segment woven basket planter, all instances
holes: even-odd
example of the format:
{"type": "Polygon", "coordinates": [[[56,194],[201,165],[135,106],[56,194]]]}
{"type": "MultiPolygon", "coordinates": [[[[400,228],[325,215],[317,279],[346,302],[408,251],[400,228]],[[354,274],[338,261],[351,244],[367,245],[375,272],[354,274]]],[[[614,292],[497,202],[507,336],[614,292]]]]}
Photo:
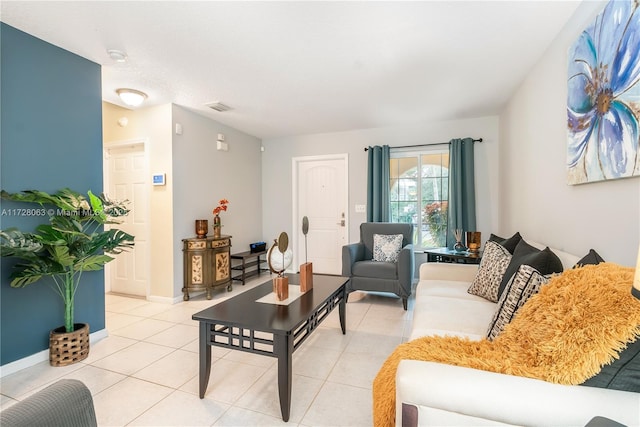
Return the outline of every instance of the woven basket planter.
{"type": "Polygon", "coordinates": [[[65,332],[65,326],[56,329],[50,332],[49,349],[49,353],[50,365],[58,367],[65,366],[78,362],[87,358],[89,353],[89,325],[80,323],[74,325],[74,332],[65,332]]]}

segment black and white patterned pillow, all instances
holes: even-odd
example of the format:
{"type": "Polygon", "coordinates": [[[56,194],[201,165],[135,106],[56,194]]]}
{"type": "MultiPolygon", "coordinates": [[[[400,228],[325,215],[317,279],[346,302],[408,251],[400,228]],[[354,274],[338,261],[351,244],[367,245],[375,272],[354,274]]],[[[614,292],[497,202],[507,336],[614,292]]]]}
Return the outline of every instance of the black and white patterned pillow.
{"type": "Polygon", "coordinates": [[[493,302],[498,302],[498,293],[500,284],[503,276],[511,260],[512,256],[507,249],[495,242],[491,241],[487,241],[485,247],[477,274],[468,290],[468,293],[482,297],[493,302]]]}
{"type": "Polygon", "coordinates": [[[373,237],[374,241],[373,250],[373,261],[386,262],[397,262],[399,254],[402,248],[403,234],[389,235],[374,234],[373,237]]]}
{"type": "Polygon", "coordinates": [[[511,321],[517,312],[526,302],[531,296],[537,293],[542,285],[547,283],[549,279],[541,274],[538,270],[528,265],[521,265],[508,283],[498,302],[498,308],[489,326],[487,333],[487,338],[491,341],[496,338],[511,321]]]}

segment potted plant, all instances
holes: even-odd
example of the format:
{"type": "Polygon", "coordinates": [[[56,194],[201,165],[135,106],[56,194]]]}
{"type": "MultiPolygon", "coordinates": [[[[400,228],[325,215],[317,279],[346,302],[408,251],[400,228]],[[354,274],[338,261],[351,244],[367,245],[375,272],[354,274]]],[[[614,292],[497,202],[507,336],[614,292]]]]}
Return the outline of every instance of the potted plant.
{"type": "Polygon", "coordinates": [[[14,257],[20,260],[14,267],[10,277],[12,287],[21,288],[49,277],[55,292],[62,298],[64,305],[64,326],[53,330],[50,335],[50,363],[55,366],[62,366],[82,360],[88,356],[88,325],[74,323],[74,295],[81,281],[83,272],[100,270],[113,259],[109,254],[118,254],[133,246],[134,237],[124,231],[112,228],[105,230],[104,225],[118,223],[117,218],[129,214],[125,202],[110,201],[105,195],[96,196],[90,191],[85,196],[69,189],[63,189],[53,194],[35,190],[31,190],[11,194],[3,190],[0,195],[3,199],[37,204],[41,208],[28,210],[32,215],[49,216],[49,223],[39,225],[34,232],[23,232],[13,228],[0,231],[0,255],[4,257],[14,257]],[[71,334],[66,337],[58,337],[58,333],[71,334]]]}

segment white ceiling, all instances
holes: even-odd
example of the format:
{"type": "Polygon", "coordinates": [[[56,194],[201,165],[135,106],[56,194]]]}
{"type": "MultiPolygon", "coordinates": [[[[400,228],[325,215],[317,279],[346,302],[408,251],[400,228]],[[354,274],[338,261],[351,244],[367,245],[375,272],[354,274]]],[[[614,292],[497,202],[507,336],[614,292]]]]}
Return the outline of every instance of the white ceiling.
{"type": "Polygon", "coordinates": [[[306,1],[288,2],[141,1],[27,2],[2,0],[1,21],[102,65],[103,100],[121,105],[114,89],[127,86],[146,92],[150,97],[142,107],[172,102],[260,138],[367,128],[496,115],[578,6],[578,1],[520,1],[310,2],[306,1]],[[111,60],[106,49],[124,50],[129,60],[122,65],[111,60]],[[234,108],[221,114],[207,108],[204,104],[217,100],[234,108]]]}

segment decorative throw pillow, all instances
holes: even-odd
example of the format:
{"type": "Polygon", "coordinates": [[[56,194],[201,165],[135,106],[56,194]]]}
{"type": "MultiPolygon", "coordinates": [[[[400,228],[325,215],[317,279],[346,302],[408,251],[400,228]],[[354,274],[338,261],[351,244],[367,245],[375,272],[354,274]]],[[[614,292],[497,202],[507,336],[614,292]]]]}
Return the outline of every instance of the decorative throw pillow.
{"type": "Polygon", "coordinates": [[[398,256],[402,248],[403,234],[391,235],[374,234],[373,261],[386,262],[397,262],[398,256]]]}
{"type": "Polygon", "coordinates": [[[612,363],[604,366],[600,372],[580,385],[636,392],[640,392],[640,339],[637,339],[618,354],[618,358],[614,359],[612,363]]]}
{"type": "Polygon", "coordinates": [[[543,275],[548,275],[554,273],[559,273],[563,271],[562,261],[547,247],[543,251],[530,245],[526,241],[521,240],[516,247],[513,256],[500,284],[498,295],[501,295],[508,282],[522,264],[530,265],[539,271],[543,275]]]}
{"type": "Polygon", "coordinates": [[[585,265],[596,265],[600,263],[605,261],[594,249],[590,249],[589,253],[586,255],[575,264],[573,268],[576,268],[581,267],[585,265]]]}
{"type": "Polygon", "coordinates": [[[528,265],[521,265],[513,277],[508,283],[498,302],[498,308],[489,326],[487,334],[487,338],[491,341],[500,334],[506,325],[509,324],[517,312],[531,296],[537,293],[542,285],[547,283],[549,279],[540,274],[536,269],[528,265]]]}
{"type": "Polygon", "coordinates": [[[502,245],[492,241],[487,241],[478,271],[471,285],[468,290],[468,293],[482,297],[493,302],[498,302],[498,290],[503,276],[511,260],[512,256],[502,245]]]}
{"type": "Polygon", "coordinates": [[[493,241],[500,244],[507,249],[509,253],[513,254],[516,247],[522,238],[519,232],[517,232],[511,237],[506,239],[493,234],[490,235],[489,241],[493,241]]]}

